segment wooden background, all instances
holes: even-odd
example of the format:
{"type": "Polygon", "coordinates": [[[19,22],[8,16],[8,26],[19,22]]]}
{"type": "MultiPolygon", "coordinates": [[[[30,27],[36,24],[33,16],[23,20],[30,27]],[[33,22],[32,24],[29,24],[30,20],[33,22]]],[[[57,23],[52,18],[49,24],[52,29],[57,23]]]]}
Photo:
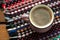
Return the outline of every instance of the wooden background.
{"type": "MultiPolygon", "coordinates": [[[[7,31],[6,26],[5,24],[0,24],[0,40],[9,40],[9,36],[7,31]]],[[[0,11],[0,22],[5,22],[5,20],[3,11],[0,11]]]]}

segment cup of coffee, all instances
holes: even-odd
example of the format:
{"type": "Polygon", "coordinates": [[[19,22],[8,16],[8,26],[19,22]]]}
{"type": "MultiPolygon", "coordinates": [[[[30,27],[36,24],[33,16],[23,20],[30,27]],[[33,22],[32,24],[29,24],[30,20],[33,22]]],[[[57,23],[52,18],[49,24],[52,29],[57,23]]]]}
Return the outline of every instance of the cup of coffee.
{"type": "Polygon", "coordinates": [[[45,5],[41,4],[42,5],[38,5],[32,8],[29,15],[30,22],[33,26],[30,27],[37,32],[43,33],[48,31],[52,26],[49,26],[53,23],[54,17],[54,16],[53,12],[51,8],[45,5]]]}

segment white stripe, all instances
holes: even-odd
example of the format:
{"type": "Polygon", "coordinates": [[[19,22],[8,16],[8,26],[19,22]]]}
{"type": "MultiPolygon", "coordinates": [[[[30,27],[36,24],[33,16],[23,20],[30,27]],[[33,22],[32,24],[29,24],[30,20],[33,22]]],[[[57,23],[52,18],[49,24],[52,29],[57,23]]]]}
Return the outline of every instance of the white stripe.
{"type": "Polygon", "coordinates": [[[32,34],[32,30],[30,33],[23,34],[22,36],[20,35],[13,37],[9,37],[12,38],[19,38],[24,37],[30,34],[32,34]]]}
{"type": "Polygon", "coordinates": [[[49,0],[44,0],[47,2],[49,0]]]}
{"type": "Polygon", "coordinates": [[[20,28],[20,26],[17,26],[17,28],[20,28]]]}
{"type": "Polygon", "coordinates": [[[60,23],[60,19],[58,22],[60,23]]]}
{"type": "Polygon", "coordinates": [[[8,29],[8,31],[15,30],[16,28],[15,26],[14,28],[8,29]]]}
{"type": "MultiPolygon", "coordinates": [[[[53,3],[52,3],[47,6],[52,7],[54,5],[52,4],[56,5],[58,4],[53,3]]],[[[27,9],[32,7],[32,3],[31,6],[26,7],[23,9],[27,9]]],[[[40,4],[42,3],[40,2],[36,3],[35,4],[35,5],[39,3],[40,4]]],[[[20,10],[22,11],[22,7],[20,10]]],[[[56,3],[57,3],[57,2],[56,1],[56,3]]]]}
{"type": "Polygon", "coordinates": [[[16,37],[9,37],[12,38],[18,38],[18,36],[14,36],[16,37]]]}
{"type": "MultiPolygon", "coordinates": [[[[20,17],[19,15],[17,19],[17,16],[12,19],[9,19],[8,22],[14,21],[14,18],[16,20],[21,18],[22,17],[28,17],[30,16],[26,13],[25,12],[22,16],[20,13],[20,17]]],[[[58,14],[59,12],[60,11],[56,11],[55,13],[54,11],[54,14],[58,14]]],[[[28,13],[29,13],[29,12],[28,11],[28,13]]]]}
{"type": "Polygon", "coordinates": [[[46,1],[42,0],[42,4],[43,3],[46,1]]]}

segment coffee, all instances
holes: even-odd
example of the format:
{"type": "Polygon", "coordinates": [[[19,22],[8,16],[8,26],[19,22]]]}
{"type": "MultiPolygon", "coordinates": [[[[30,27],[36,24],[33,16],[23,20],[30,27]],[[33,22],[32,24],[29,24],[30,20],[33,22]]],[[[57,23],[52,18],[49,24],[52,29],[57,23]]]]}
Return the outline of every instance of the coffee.
{"type": "Polygon", "coordinates": [[[38,28],[45,28],[52,24],[54,17],[53,11],[51,10],[52,9],[45,5],[38,5],[34,7],[33,7],[30,12],[29,17],[30,21],[32,25],[38,28]]]}
{"type": "Polygon", "coordinates": [[[49,23],[51,19],[50,11],[48,9],[44,8],[38,8],[40,7],[36,8],[37,9],[33,11],[31,15],[31,18],[33,22],[37,25],[43,26],[49,23]]]}

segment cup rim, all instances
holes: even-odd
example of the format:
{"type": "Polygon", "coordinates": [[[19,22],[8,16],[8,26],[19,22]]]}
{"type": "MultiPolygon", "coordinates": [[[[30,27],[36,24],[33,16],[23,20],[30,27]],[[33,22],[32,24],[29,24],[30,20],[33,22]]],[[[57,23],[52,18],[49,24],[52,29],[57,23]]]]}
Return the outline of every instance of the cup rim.
{"type": "Polygon", "coordinates": [[[53,23],[54,18],[54,14],[51,8],[43,4],[39,5],[38,5],[32,8],[29,15],[29,18],[32,25],[38,28],[45,28],[49,26],[53,23]],[[51,13],[52,17],[50,22],[44,26],[40,26],[35,24],[32,20],[31,18],[31,14],[34,9],[38,8],[39,7],[46,7],[48,10],[49,8],[49,10],[51,13]]]}

